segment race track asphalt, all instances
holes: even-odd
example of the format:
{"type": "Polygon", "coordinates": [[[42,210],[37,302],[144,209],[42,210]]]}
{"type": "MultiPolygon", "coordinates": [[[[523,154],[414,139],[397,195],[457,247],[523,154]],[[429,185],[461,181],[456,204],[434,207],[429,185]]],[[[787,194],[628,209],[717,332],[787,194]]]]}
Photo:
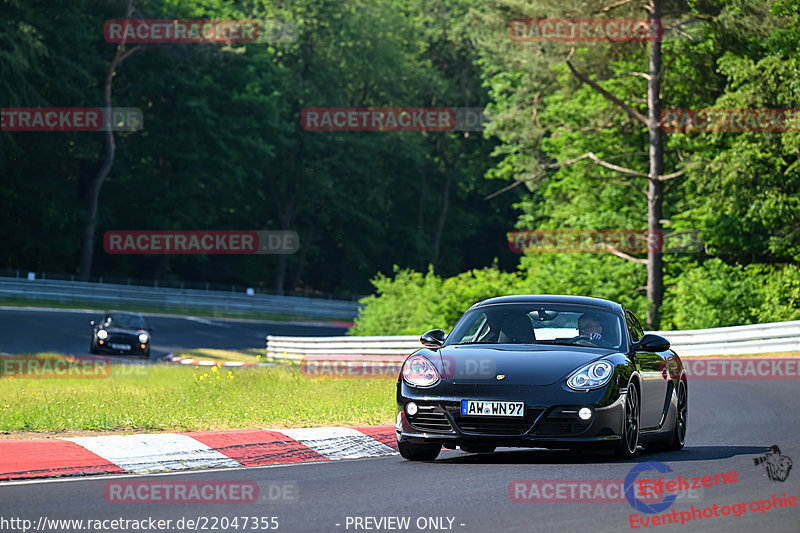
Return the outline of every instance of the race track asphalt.
{"type": "MultiPolygon", "coordinates": [[[[549,480],[624,479],[634,466],[645,461],[661,461],[673,470],[668,479],[737,472],[737,483],[699,489],[660,514],[714,506],[726,506],[771,498],[772,494],[800,497],[800,474],[795,467],[784,481],[770,481],[763,466],[753,462],[776,444],[784,456],[800,461],[800,412],[797,408],[799,381],[695,381],[690,381],[689,431],[686,448],[680,452],[640,453],[632,460],[617,463],[597,455],[575,455],[565,451],[503,449],[492,455],[467,454],[460,451],[445,451],[434,463],[410,463],[397,456],[303,464],[139,476],[130,475],[0,483],[0,526],[3,518],[24,518],[37,525],[40,519],[172,519],[172,524],[158,531],[267,531],[232,526],[232,517],[277,517],[280,532],[402,531],[454,531],[468,533],[514,532],[711,531],[799,532],[800,506],[701,519],[683,524],[631,528],[630,515],[638,514],[627,501],[607,503],[550,501],[535,503],[513,502],[509,496],[509,486],[516,480],[549,480]],[[192,503],[109,503],[104,497],[104,486],[122,480],[156,480],[166,483],[192,481],[255,481],[265,495],[272,488],[288,487],[292,494],[255,504],[192,503]],[[409,528],[375,528],[376,523],[364,517],[409,517],[409,528]],[[205,517],[192,529],[175,527],[177,521],[205,517]],[[427,517],[444,517],[441,523],[429,521],[427,517]],[[228,518],[223,530],[221,517],[228,518]]],[[[43,531],[75,531],[50,528],[43,531]]]]}
{"type": "MultiPolygon", "coordinates": [[[[154,330],[152,335],[151,360],[156,360],[167,354],[181,350],[197,348],[238,349],[265,347],[266,335],[309,336],[345,335],[346,328],[319,322],[307,324],[192,317],[144,314],[146,321],[154,330]]],[[[99,321],[104,316],[102,312],[5,308],[0,308],[0,352],[12,354],[54,352],[76,355],[88,355],[92,329],[88,322],[92,320],[99,321]]]]}

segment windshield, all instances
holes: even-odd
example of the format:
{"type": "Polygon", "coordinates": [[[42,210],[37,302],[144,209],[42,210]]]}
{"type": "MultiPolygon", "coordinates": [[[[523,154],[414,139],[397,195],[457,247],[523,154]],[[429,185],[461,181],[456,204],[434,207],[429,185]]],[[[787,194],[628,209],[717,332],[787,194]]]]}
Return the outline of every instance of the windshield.
{"type": "Polygon", "coordinates": [[[110,314],[106,316],[105,325],[107,327],[113,327],[137,329],[146,329],[145,321],[141,315],[127,314],[110,314]]]}
{"type": "Polygon", "coordinates": [[[527,304],[510,304],[490,306],[470,310],[459,321],[447,339],[445,345],[468,344],[536,344],[569,345],[620,349],[624,339],[621,318],[615,314],[604,309],[590,306],[570,304],[529,303],[527,304]]]}

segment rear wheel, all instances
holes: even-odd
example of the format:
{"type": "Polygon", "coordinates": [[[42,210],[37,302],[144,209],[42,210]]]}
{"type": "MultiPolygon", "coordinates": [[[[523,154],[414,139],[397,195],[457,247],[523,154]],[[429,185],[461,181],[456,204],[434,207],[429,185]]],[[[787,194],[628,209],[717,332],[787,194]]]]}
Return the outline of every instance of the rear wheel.
{"type": "Polygon", "coordinates": [[[491,453],[495,451],[496,447],[487,445],[468,445],[464,446],[460,446],[461,450],[467,453],[491,453]]]}
{"type": "Polygon", "coordinates": [[[412,461],[432,461],[437,458],[441,450],[441,444],[414,444],[398,441],[398,446],[400,454],[403,458],[412,461]]]}
{"type": "Polygon", "coordinates": [[[676,419],[673,431],[668,438],[663,441],[655,443],[649,447],[654,451],[673,451],[680,450],[684,447],[687,428],[688,410],[688,393],[686,385],[684,381],[680,381],[678,388],[677,399],[676,419]]]}
{"type": "Polygon", "coordinates": [[[623,425],[623,433],[619,442],[615,444],[612,450],[616,458],[621,459],[629,459],[633,457],[637,449],[639,437],[640,405],[637,388],[631,383],[628,387],[625,402],[625,409],[623,425]]]}

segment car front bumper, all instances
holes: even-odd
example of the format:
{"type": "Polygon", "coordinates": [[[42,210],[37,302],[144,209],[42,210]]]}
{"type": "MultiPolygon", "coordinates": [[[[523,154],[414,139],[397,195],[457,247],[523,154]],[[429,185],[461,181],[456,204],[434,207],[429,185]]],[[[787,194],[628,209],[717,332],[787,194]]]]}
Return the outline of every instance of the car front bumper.
{"type": "Polygon", "coordinates": [[[99,338],[97,342],[97,348],[100,353],[141,355],[147,353],[149,350],[150,342],[144,343],[144,348],[141,347],[143,343],[139,343],[137,339],[132,340],[128,338],[121,339],[110,336],[101,344],[99,338]],[[130,349],[121,349],[115,348],[111,345],[125,345],[130,346],[130,349]]]}
{"type": "Polygon", "coordinates": [[[623,427],[625,398],[628,389],[612,386],[592,391],[574,392],[559,384],[535,388],[532,400],[519,397],[492,397],[490,392],[483,398],[461,394],[448,396],[426,394],[425,389],[417,389],[401,383],[398,390],[396,431],[398,442],[421,443],[438,443],[450,448],[463,444],[490,444],[494,446],[562,448],[611,443],[620,439],[623,427]],[[525,401],[526,409],[524,418],[468,416],[460,415],[460,405],[462,399],[525,401]],[[410,400],[418,405],[418,413],[412,417],[407,414],[405,407],[410,400]],[[592,410],[591,419],[584,421],[578,415],[578,410],[586,406],[592,410]],[[548,402],[542,400],[549,396],[554,401],[548,402]]]}

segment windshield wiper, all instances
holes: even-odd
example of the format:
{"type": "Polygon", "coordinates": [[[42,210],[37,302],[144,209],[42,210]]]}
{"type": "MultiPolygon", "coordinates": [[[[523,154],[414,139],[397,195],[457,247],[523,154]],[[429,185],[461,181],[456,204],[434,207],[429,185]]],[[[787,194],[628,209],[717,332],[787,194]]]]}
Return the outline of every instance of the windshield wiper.
{"type": "Polygon", "coordinates": [[[573,343],[561,341],[549,340],[540,340],[535,342],[542,344],[554,345],[571,346],[577,346],[584,347],[586,346],[574,343],[573,343]]]}

